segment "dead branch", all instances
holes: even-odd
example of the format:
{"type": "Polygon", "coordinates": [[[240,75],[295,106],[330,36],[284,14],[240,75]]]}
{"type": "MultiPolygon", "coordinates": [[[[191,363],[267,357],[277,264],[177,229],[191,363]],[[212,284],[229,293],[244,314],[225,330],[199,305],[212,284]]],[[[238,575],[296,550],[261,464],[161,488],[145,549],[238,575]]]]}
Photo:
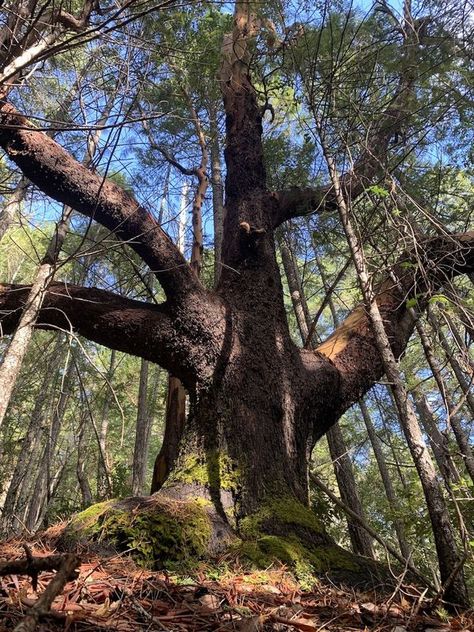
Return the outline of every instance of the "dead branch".
{"type": "Polygon", "coordinates": [[[29,575],[32,579],[33,589],[36,590],[38,573],[45,571],[56,571],[56,574],[23,620],[15,627],[14,632],[34,632],[40,618],[50,614],[51,605],[62,590],[66,583],[77,576],[75,570],[80,564],[80,558],[74,554],[58,555],[51,555],[43,557],[34,557],[29,547],[24,544],[26,559],[7,561],[0,563],[0,576],[11,575],[29,575]]]}

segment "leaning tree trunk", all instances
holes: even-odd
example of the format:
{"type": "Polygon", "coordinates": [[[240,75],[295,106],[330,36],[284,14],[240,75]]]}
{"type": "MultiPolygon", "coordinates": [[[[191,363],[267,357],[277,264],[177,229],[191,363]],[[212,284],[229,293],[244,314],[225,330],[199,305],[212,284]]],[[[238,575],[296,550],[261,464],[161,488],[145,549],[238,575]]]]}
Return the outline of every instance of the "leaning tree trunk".
{"type": "Polygon", "coordinates": [[[453,603],[465,606],[469,605],[469,599],[463,571],[463,559],[458,550],[455,534],[441,487],[437,479],[435,468],[419,426],[413,404],[409,398],[395,357],[393,353],[382,316],[373,294],[372,284],[368,272],[362,246],[353,226],[352,214],[346,202],[337,169],[334,160],[328,151],[325,141],[324,132],[320,127],[320,139],[337,199],[337,205],[366,305],[378,350],[382,359],[385,372],[390,382],[399,415],[401,425],[415,464],[422,486],[431,522],[438,559],[441,580],[445,586],[446,598],[453,603]]]}

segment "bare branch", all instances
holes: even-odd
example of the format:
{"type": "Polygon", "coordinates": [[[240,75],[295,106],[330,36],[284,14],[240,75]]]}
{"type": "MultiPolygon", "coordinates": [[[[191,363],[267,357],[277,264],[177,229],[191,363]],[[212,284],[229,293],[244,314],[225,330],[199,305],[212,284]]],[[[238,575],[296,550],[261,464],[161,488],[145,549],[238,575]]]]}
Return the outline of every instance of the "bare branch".
{"type": "Polygon", "coordinates": [[[11,104],[3,103],[0,109],[0,144],[11,160],[15,162],[29,180],[50,197],[99,222],[131,246],[156,275],[170,300],[177,300],[192,291],[202,291],[202,286],[182,255],[148,210],[139,205],[136,200],[119,186],[84,167],[56,142],[44,134],[35,130],[25,117],[19,114],[11,104]]]}
{"type": "MultiPolygon", "coordinates": [[[[58,329],[77,333],[93,341],[113,349],[141,357],[160,364],[189,382],[190,374],[189,348],[182,339],[179,351],[172,346],[176,340],[176,333],[172,317],[168,315],[166,307],[129,299],[98,288],[68,285],[62,281],[51,284],[45,296],[36,327],[43,329],[58,329]],[[182,365],[187,365],[187,371],[183,370],[182,365]]],[[[0,285],[0,335],[5,335],[13,332],[20,318],[30,291],[30,286],[0,285]]]]}

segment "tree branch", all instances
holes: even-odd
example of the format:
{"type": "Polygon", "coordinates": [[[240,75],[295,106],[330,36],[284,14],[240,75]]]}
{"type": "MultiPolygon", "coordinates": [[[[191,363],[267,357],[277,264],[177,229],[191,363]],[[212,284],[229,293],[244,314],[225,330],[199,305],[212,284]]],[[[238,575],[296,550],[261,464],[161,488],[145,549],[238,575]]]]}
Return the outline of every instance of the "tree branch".
{"type": "MultiPolygon", "coordinates": [[[[173,317],[168,314],[167,305],[155,305],[126,298],[98,288],[68,285],[62,281],[50,285],[42,306],[36,326],[42,329],[58,329],[75,332],[99,344],[155,362],[177,375],[187,384],[194,383],[193,363],[191,357],[195,352],[196,341],[187,343],[184,335],[179,341],[179,345],[173,344],[178,337],[173,317]]],[[[30,286],[0,285],[0,335],[5,335],[13,332],[20,318],[30,291],[30,286]]]]}
{"type": "MultiPolygon", "coordinates": [[[[376,292],[376,298],[394,354],[398,357],[402,355],[413,331],[416,318],[407,299],[415,299],[417,311],[426,307],[433,292],[457,275],[472,272],[474,268],[474,230],[463,234],[436,237],[417,244],[416,257],[412,252],[394,266],[389,277],[380,284],[376,292]]],[[[363,305],[358,305],[327,340],[318,346],[316,350],[330,359],[339,371],[341,378],[341,399],[339,404],[338,415],[355,403],[383,374],[383,364],[379,353],[366,309],[363,305]]],[[[319,437],[328,429],[323,427],[316,429],[319,437]]]]}
{"type": "Polygon", "coordinates": [[[202,291],[202,286],[178,249],[159,225],[149,211],[138,204],[134,198],[117,185],[84,167],[56,142],[45,134],[35,130],[26,118],[17,112],[13,106],[4,102],[0,107],[0,144],[12,161],[16,163],[27,178],[48,196],[99,222],[131,246],[156,275],[170,300],[177,300],[192,291],[202,291]]]}
{"type": "MultiPolygon", "coordinates": [[[[383,175],[386,156],[391,138],[399,132],[400,126],[406,114],[392,107],[385,112],[381,122],[354,166],[340,178],[342,191],[344,191],[345,199],[355,201],[375,179],[383,175]]],[[[278,209],[274,221],[275,228],[290,219],[314,213],[318,213],[337,209],[337,203],[334,189],[331,184],[326,184],[316,188],[300,188],[296,187],[272,193],[278,204],[278,209]]]]}

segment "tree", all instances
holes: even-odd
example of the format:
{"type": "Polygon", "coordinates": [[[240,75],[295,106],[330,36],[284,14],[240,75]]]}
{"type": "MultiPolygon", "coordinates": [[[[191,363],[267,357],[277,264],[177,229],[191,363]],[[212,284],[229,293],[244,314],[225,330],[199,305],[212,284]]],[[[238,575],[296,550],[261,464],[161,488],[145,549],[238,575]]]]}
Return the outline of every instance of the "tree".
{"type": "MultiPolygon", "coordinates": [[[[226,117],[225,178],[225,218],[222,242],[222,269],[216,290],[207,289],[151,212],[117,184],[79,163],[67,150],[35,127],[10,101],[0,103],[0,144],[11,162],[44,194],[105,226],[133,249],[161,283],[166,299],[158,305],[127,298],[102,289],[52,282],[44,298],[37,327],[73,330],[90,340],[158,364],[182,381],[190,396],[190,410],[177,462],[168,482],[177,497],[189,495],[189,485],[214,503],[221,517],[231,513],[234,526],[242,534],[256,515],[263,531],[276,536],[286,533],[288,521],[274,509],[283,501],[292,509],[308,506],[308,467],[313,446],[386,371],[396,384],[401,407],[408,405],[394,362],[404,351],[414,329],[413,299],[420,310],[425,308],[431,294],[456,276],[474,270],[474,232],[428,235],[394,256],[386,266],[386,276],[375,285],[362,278],[365,304],[358,305],[325,341],[312,350],[298,348],[290,336],[275,245],[275,231],[288,220],[312,213],[322,215],[369,198],[381,194],[391,148],[406,131],[408,100],[414,79],[405,73],[387,97],[380,97],[384,103],[348,154],[357,156],[340,174],[326,143],[322,143],[327,162],[327,181],[317,187],[269,189],[262,139],[262,119],[269,102],[262,109],[252,77],[256,37],[274,29],[265,15],[256,18],[248,1],[236,1],[232,32],[225,35],[219,79],[226,117]]],[[[2,333],[13,332],[30,289],[13,285],[1,285],[0,298],[2,333]]],[[[461,569],[447,591],[447,598],[467,604],[461,569]]],[[[299,525],[298,536],[313,544],[329,542],[324,534],[299,525]]],[[[366,262],[357,258],[357,239],[349,242],[358,272],[366,270],[366,262]]],[[[284,52],[298,29],[293,28],[277,46],[284,52]]],[[[449,581],[451,570],[442,563],[441,581],[449,581]]],[[[459,559],[454,543],[449,557],[457,564],[459,559]]],[[[345,141],[356,135],[357,122],[353,123],[345,141]]]]}

